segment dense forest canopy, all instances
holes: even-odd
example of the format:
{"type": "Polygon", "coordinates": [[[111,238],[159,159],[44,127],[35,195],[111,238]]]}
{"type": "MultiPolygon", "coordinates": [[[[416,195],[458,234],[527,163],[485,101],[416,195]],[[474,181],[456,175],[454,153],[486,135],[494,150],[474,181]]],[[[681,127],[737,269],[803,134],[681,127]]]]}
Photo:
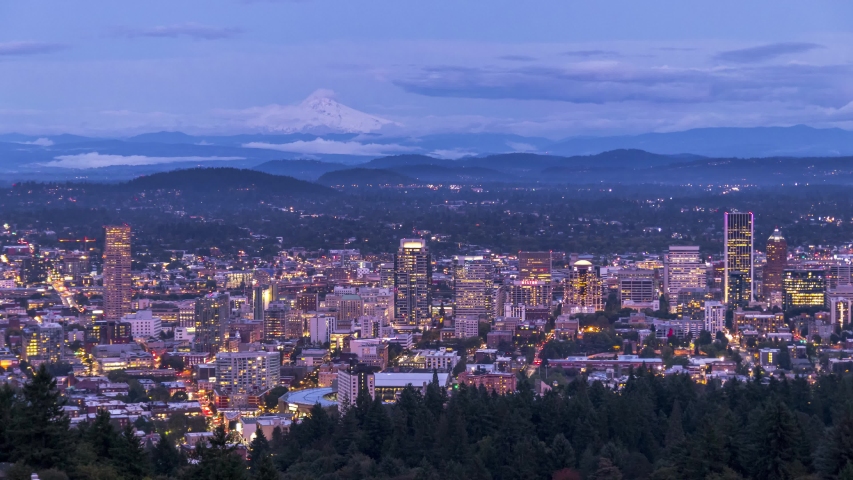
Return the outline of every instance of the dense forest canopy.
{"type": "Polygon", "coordinates": [[[0,392],[0,460],[12,463],[9,478],[28,478],[29,472],[40,471],[44,479],[140,478],[181,479],[213,478],[220,479],[527,479],[534,478],[579,479],[850,479],[853,473],[853,378],[833,375],[820,376],[813,385],[806,378],[776,379],[757,370],[748,382],[696,384],[687,375],[655,376],[642,369],[632,372],[622,391],[613,391],[596,382],[589,385],[583,377],[537,396],[526,379],[521,380],[518,393],[502,396],[460,386],[449,393],[433,381],[422,395],[411,388],[404,389],[396,405],[384,405],[363,393],[343,415],[314,406],[311,416],[285,432],[277,429],[270,440],[259,434],[249,446],[248,463],[235,453],[232,435],[219,426],[210,442],[187,457],[174,446],[179,439],[162,430],[163,442],[144,445],[133,435],[133,428],[115,429],[104,412],[82,428],[70,428],[54,381],[44,368],[19,392],[5,386],[0,392]]]}

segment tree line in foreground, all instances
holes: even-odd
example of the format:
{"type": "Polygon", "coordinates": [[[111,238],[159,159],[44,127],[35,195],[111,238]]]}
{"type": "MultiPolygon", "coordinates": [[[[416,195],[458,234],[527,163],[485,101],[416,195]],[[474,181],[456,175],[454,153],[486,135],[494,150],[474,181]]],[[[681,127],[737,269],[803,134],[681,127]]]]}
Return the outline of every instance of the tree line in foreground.
{"type": "Polygon", "coordinates": [[[16,391],[6,386],[0,392],[0,461],[8,463],[7,478],[27,478],[37,471],[43,480],[110,479],[425,479],[652,479],[836,479],[853,480],[853,378],[825,375],[812,385],[805,379],[781,380],[756,375],[747,382],[697,384],[685,375],[658,377],[642,369],[633,372],[620,392],[580,379],[537,397],[525,379],[516,394],[501,396],[463,386],[449,394],[433,382],[422,394],[410,388],[403,391],[396,405],[387,406],[362,394],[344,415],[315,406],[310,417],[267,440],[260,431],[249,446],[248,461],[237,454],[231,434],[221,427],[215,430],[211,442],[187,457],[166,430],[162,442],[142,444],[130,426],[117,430],[103,412],[91,423],[72,429],[61,409],[62,400],[48,371],[40,369],[29,384],[16,391]]]}

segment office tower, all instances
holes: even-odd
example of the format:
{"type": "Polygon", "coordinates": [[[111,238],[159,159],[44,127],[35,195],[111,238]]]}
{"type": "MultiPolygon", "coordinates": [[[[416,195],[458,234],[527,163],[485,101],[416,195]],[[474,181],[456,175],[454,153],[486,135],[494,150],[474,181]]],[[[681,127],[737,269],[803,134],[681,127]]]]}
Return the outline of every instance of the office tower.
{"type": "Polygon", "coordinates": [[[754,217],[752,213],[736,212],[726,212],[724,216],[724,287],[723,291],[724,303],[731,305],[746,306],[754,299],[754,267],[753,263],[754,253],[754,217]]]}
{"type": "Polygon", "coordinates": [[[394,276],[395,266],[393,262],[388,262],[384,263],[381,263],[379,267],[379,277],[380,275],[379,287],[383,288],[394,289],[395,274],[394,276]]]}
{"type": "Polygon", "coordinates": [[[494,286],[494,264],[488,260],[484,260],[482,256],[454,256],[454,272],[453,280],[454,296],[454,315],[472,316],[476,318],[482,316],[489,320],[494,318],[493,292],[494,286]]]}
{"type": "Polygon", "coordinates": [[[831,290],[835,290],[840,287],[849,286],[851,285],[851,280],[853,277],[853,265],[849,264],[836,264],[830,266],[828,280],[828,288],[831,290]]]}
{"type": "Polygon", "coordinates": [[[671,314],[675,313],[678,303],[677,299],[679,291],[686,289],[706,289],[707,270],[701,257],[698,246],[670,246],[664,262],[664,290],[671,314]]]}
{"type": "Polygon", "coordinates": [[[824,306],[826,303],[826,288],[827,282],[825,270],[794,269],[785,269],[783,272],[783,309],[787,310],[792,308],[814,306],[824,306]]]}
{"type": "Polygon", "coordinates": [[[141,338],[146,339],[152,337],[159,337],[162,330],[162,319],[154,315],[151,310],[141,310],[134,313],[128,314],[121,318],[121,323],[128,323],[130,327],[131,338],[141,338]]]}
{"type": "Polygon", "coordinates": [[[726,307],[721,302],[713,301],[706,301],[704,306],[705,312],[705,329],[713,335],[720,331],[724,331],[725,327],[726,307]]]}
{"type": "Polygon", "coordinates": [[[296,310],[292,310],[287,313],[284,325],[284,339],[289,340],[300,340],[304,335],[306,331],[306,324],[309,314],[296,310]]]}
{"type": "Polygon", "coordinates": [[[828,304],[830,309],[830,320],[833,325],[837,325],[843,329],[848,328],[853,320],[853,286],[848,285],[837,289],[830,290],[827,295],[828,304]]]}
{"type": "Polygon", "coordinates": [[[454,336],[457,338],[464,338],[475,337],[479,335],[479,325],[480,321],[477,316],[465,315],[455,315],[454,320],[454,336]]]}
{"type": "Polygon", "coordinates": [[[82,281],[82,277],[90,273],[89,266],[89,258],[87,254],[79,251],[74,251],[72,252],[67,252],[63,255],[61,264],[60,265],[61,271],[66,280],[70,278],[72,282],[78,283],[82,281]]]}
{"type": "Polygon", "coordinates": [[[216,382],[218,387],[230,393],[242,393],[263,391],[278,386],[280,379],[280,353],[276,351],[270,352],[254,351],[252,352],[232,352],[218,353],[215,358],[216,376],[216,382]]]}
{"type": "Polygon", "coordinates": [[[319,294],[312,292],[298,292],[296,299],[296,309],[302,312],[317,311],[319,304],[319,294]]]}
{"type": "Polygon", "coordinates": [[[117,320],[97,320],[86,327],[87,333],[87,341],[103,345],[124,344],[132,342],[132,326],[130,323],[117,320]]]}
{"type": "Polygon", "coordinates": [[[589,261],[583,260],[578,260],[573,266],[568,276],[564,296],[564,308],[563,313],[592,313],[603,310],[602,287],[602,282],[595,269],[589,261]]]}
{"type": "Polygon", "coordinates": [[[325,307],[334,311],[334,313],[338,321],[351,320],[361,317],[364,313],[364,301],[361,296],[353,294],[328,294],[325,299],[325,307]]]}
{"type": "Polygon", "coordinates": [[[29,326],[24,329],[22,333],[24,359],[31,363],[42,362],[59,362],[61,355],[61,348],[63,344],[63,330],[62,326],[56,323],[44,323],[39,325],[29,326]]]}
{"type": "Polygon", "coordinates": [[[395,323],[399,326],[421,326],[430,322],[431,286],[431,280],[432,266],[428,247],[423,239],[402,239],[395,260],[395,323]]]}
{"type": "Polygon", "coordinates": [[[199,352],[216,353],[220,351],[228,339],[228,333],[230,317],[230,296],[226,293],[211,293],[197,300],[195,306],[195,313],[194,317],[196,333],[194,344],[194,351],[199,352]]]}
{"type": "Polygon", "coordinates": [[[701,320],[704,316],[704,310],[707,292],[703,289],[693,288],[695,289],[682,289],[678,292],[675,311],[679,319],[692,320],[701,320]]]}
{"type": "Polygon", "coordinates": [[[787,266],[787,242],[777,227],[767,241],[766,252],[766,265],[764,266],[762,290],[762,294],[765,300],[768,300],[773,292],[782,292],[782,278],[783,272],[787,266]]]}
{"type": "Polygon", "coordinates": [[[617,273],[619,298],[621,303],[644,304],[649,303],[649,304],[660,299],[655,284],[654,272],[649,270],[622,270],[617,273]]]}
{"type": "Polygon", "coordinates": [[[251,300],[253,316],[253,320],[264,320],[264,313],[268,306],[275,296],[275,290],[272,285],[264,284],[262,285],[254,285],[251,290],[251,300]]]}
{"type": "Polygon", "coordinates": [[[534,252],[520,251],[518,255],[520,278],[522,280],[537,280],[551,282],[552,264],[551,252],[534,252]]]}
{"type": "Polygon", "coordinates": [[[187,300],[179,303],[178,306],[178,322],[181,327],[195,327],[195,300],[187,300]]]}
{"type": "Polygon", "coordinates": [[[103,262],[104,311],[106,319],[115,320],[131,312],[132,289],[131,266],[131,231],[129,225],[105,226],[106,235],[103,262]]]}
{"type": "MultiPolygon", "coordinates": [[[[288,313],[290,312],[290,308],[288,304],[284,302],[271,302],[264,312],[264,341],[282,340],[285,336],[285,328],[287,321],[288,313]]],[[[299,336],[301,337],[301,331],[299,336]]]]}

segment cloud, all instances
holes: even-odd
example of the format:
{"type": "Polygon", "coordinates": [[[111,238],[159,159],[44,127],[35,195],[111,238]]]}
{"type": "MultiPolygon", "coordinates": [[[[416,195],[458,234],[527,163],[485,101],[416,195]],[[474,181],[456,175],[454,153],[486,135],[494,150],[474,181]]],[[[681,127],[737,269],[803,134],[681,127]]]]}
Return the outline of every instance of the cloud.
{"type": "Polygon", "coordinates": [[[718,60],[729,62],[740,63],[760,62],[773,59],[784,55],[807,52],[816,49],[826,48],[822,45],[813,43],[799,42],[783,42],[727,51],[718,53],[715,57],[718,60]]]}
{"type": "Polygon", "coordinates": [[[230,27],[214,27],[191,22],[187,23],[143,28],[119,27],[116,31],[117,35],[129,38],[146,37],[176,38],[183,36],[203,40],[214,40],[231,38],[238,35],[244,31],[240,28],[230,27]]]}
{"type": "Polygon", "coordinates": [[[117,165],[145,165],[180,162],[195,162],[239,160],[245,159],[245,157],[220,157],[216,156],[208,157],[193,156],[177,157],[152,157],[140,155],[132,155],[128,156],[118,155],[101,154],[97,152],[90,152],[81,154],[56,156],[54,161],[46,163],[45,166],[67,168],[84,169],[102,167],[117,165]]]}
{"type": "Polygon", "coordinates": [[[435,157],[443,159],[454,160],[465,157],[471,156],[475,156],[477,153],[458,149],[439,149],[431,152],[429,155],[435,157]]]}
{"type": "Polygon", "coordinates": [[[818,65],[796,64],[758,66],[696,67],[642,66],[612,61],[590,61],[561,66],[526,66],[507,68],[496,66],[475,67],[446,65],[433,66],[414,71],[391,81],[408,92],[433,97],[561,101],[573,103],[600,103],[637,101],[657,103],[698,103],[722,101],[754,102],[759,101],[784,101],[836,106],[850,100],[853,91],[844,81],[853,71],[853,65],[818,65]]]}
{"type": "Polygon", "coordinates": [[[503,55],[497,58],[504,60],[510,61],[527,62],[538,60],[535,57],[526,55],[510,55],[503,55]]]}
{"type": "Polygon", "coordinates": [[[589,58],[590,57],[618,57],[622,55],[620,53],[612,50],[577,50],[573,51],[565,51],[560,54],[564,56],[589,58]]]}
{"type": "Polygon", "coordinates": [[[19,142],[19,143],[27,145],[33,145],[37,146],[48,147],[54,145],[54,142],[48,138],[39,138],[33,141],[23,142],[19,142]]]}
{"type": "Polygon", "coordinates": [[[357,142],[342,142],[319,138],[309,141],[299,141],[283,144],[274,144],[263,142],[252,142],[241,145],[246,148],[268,149],[288,152],[310,154],[335,154],[369,156],[377,156],[416,151],[418,148],[392,144],[378,144],[374,143],[364,144],[357,142]]]}
{"type": "Polygon", "coordinates": [[[29,41],[16,41],[12,42],[0,42],[0,56],[6,55],[10,56],[15,55],[27,55],[51,53],[66,48],[66,46],[61,44],[29,41]]]}
{"type": "Polygon", "coordinates": [[[517,142],[513,142],[509,141],[505,143],[515,152],[536,152],[537,150],[536,146],[527,143],[517,142]]]}

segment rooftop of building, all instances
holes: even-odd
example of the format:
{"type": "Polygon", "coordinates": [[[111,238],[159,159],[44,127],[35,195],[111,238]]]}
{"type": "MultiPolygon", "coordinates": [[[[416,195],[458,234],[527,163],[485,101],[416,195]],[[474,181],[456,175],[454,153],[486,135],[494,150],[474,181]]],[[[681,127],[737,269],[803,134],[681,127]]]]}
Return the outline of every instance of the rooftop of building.
{"type": "Polygon", "coordinates": [[[333,398],[334,390],[330,387],[324,387],[295,391],[286,393],[279,398],[285,402],[303,406],[312,406],[319,403],[321,407],[329,407],[336,406],[338,402],[333,398]]]}

